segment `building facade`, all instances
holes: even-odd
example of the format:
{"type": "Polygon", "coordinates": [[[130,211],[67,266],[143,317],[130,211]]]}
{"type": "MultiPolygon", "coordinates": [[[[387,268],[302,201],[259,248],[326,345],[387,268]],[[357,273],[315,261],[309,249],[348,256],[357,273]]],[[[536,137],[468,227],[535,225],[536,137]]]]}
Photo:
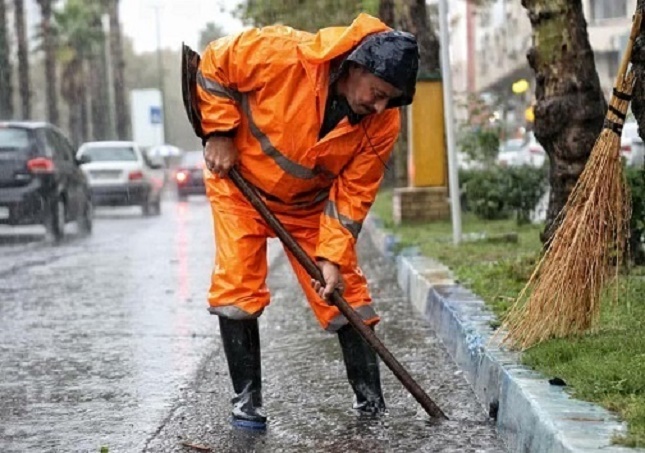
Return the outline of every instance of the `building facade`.
{"type": "MultiPolygon", "coordinates": [[[[485,8],[474,8],[476,29],[474,42],[466,44],[475,47],[475,92],[484,92],[498,89],[522,75],[531,75],[527,70],[526,54],[532,44],[531,27],[526,11],[519,1],[507,0],[497,0],[485,8]]],[[[594,53],[597,70],[604,93],[610,93],[631,26],[631,18],[636,8],[637,0],[583,0],[583,8],[586,19],[589,38],[594,53]]],[[[463,62],[453,64],[455,73],[463,71],[463,62]]],[[[463,46],[463,40],[457,40],[450,46],[463,46]]]]}
{"type": "MultiPolygon", "coordinates": [[[[504,115],[510,114],[510,118],[504,118],[520,123],[524,121],[522,112],[531,103],[534,90],[534,78],[532,69],[528,65],[526,55],[532,44],[532,29],[527,13],[518,0],[495,0],[484,7],[468,6],[469,1],[450,1],[451,7],[451,54],[454,59],[451,63],[455,81],[455,92],[465,90],[501,102],[504,115]],[[522,79],[529,81],[530,87],[525,94],[518,95],[512,91],[513,83],[522,79]]],[[[631,26],[631,18],[636,8],[637,0],[582,0],[590,43],[594,53],[596,67],[603,92],[609,97],[631,26]]]]}
{"type": "Polygon", "coordinates": [[[607,97],[610,95],[624,50],[630,33],[632,17],[636,9],[637,0],[583,0],[585,16],[587,20],[590,43],[594,52],[596,67],[600,80],[601,86],[607,97]]]}

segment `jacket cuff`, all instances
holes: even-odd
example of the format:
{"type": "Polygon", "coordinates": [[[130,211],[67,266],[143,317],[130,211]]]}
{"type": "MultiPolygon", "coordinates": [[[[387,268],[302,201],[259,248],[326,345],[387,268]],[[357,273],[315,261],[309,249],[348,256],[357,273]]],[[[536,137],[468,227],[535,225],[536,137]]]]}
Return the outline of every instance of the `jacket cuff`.
{"type": "Polygon", "coordinates": [[[323,259],[331,262],[339,266],[340,268],[353,267],[357,265],[355,253],[353,253],[353,244],[349,241],[344,240],[340,238],[331,242],[336,242],[336,244],[325,242],[318,244],[315,253],[315,259],[323,259]]]}
{"type": "Polygon", "coordinates": [[[236,128],[226,131],[217,131],[211,132],[202,136],[202,146],[205,146],[207,141],[212,137],[223,137],[234,138],[236,134],[237,129],[236,128]]]}

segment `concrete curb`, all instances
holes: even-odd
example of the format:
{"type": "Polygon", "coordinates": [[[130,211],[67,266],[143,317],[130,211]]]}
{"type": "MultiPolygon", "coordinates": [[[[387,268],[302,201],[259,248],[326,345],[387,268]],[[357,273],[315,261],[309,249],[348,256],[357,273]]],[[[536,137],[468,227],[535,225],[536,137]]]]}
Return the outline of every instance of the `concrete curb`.
{"type": "Polygon", "coordinates": [[[577,453],[598,451],[616,453],[641,453],[645,451],[611,445],[612,435],[626,432],[626,425],[602,407],[573,399],[560,387],[550,385],[546,378],[520,364],[519,355],[500,348],[491,340],[493,332],[488,323],[495,318],[478,297],[456,283],[447,267],[410,249],[397,253],[397,238],[383,230],[382,222],[371,214],[365,222],[365,228],[377,249],[386,256],[396,259],[399,286],[414,307],[427,321],[442,341],[446,349],[461,369],[481,403],[492,413],[497,413],[496,421],[499,433],[511,452],[552,453],[577,453]]]}

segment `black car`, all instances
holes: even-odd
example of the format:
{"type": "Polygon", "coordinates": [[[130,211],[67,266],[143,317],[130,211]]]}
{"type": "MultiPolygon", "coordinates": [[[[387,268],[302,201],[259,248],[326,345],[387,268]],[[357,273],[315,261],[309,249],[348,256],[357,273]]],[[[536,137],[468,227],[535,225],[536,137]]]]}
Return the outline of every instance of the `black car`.
{"type": "Polygon", "coordinates": [[[75,152],[69,141],[59,129],[50,124],[42,122],[0,122],[0,224],[19,225],[43,224],[54,239],[59,241],[64,235],[65,222],[76,221],[81,233],[90,233],[92,228],[92,210],[91,193],[85,176],[75,158],[75,152]]]}
{"type": "Polygon", "coordinates": [[[205,195],[205,186],[203,176],[204,165],[203,152],[199,150],[185,152],[182,157],[178,167],[175,172],[175,180],[177,188],[177,194],[180,199],[184,199],[189,195],[205,195]]]}

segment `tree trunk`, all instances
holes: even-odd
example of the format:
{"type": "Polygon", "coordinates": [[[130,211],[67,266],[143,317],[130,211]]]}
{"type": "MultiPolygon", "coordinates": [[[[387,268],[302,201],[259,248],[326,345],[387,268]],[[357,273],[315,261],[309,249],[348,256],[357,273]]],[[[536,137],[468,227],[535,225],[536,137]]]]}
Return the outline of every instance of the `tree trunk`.
{"type": "MultiPolygon", "coordinates": [[[[387,179],[396,187],[404,187],[408,185],[408,160],[407,137],[407,111],[404,107],[400,109],[401,117],[401,133],[395,145],[388,167],[391,165],[393,167],[391,170],[392,179],[387,179]]],[[[394,0],[381,0],[379,4],[379,16],[382,21],[392,28],[398,28],[395,3],[394,0]]]]}
{"type": "MultiPolygon", "coordinates": [[[[439,39],[432,29],[426,5],[425,0],[403,0],[398,2],[394,0],[381,0],[379,4],[379,17],[389,26],[407,31],[415,35],[418,43],[421,57],[419,71],[420,76],[440,74],[440,62],[439,58],[440,48],[439,39]]],[[[402,108],[401,123],[402,133],[394,151],[394,163],[395,187],[405,187],[409,184],[408,165],[408,152],[407,135],[408,123],[407,110],[402,108]]]]}
{"type": "Polygon", "coordinates": [[[551,189],[545,229],[542,235],[542,241],[548,243],[557,226],[556,221],[583,169],[602,127],[604,115],[607,107],[600,85],[589,40],[581,0],[522,0],[522,5],[527,11],[533,28],[533,46],[526,57],[536,76],[535,135],[550,157],[550,183],[551,189]]]}
{"type": "Polygon", "coordinates": [[[400,25],[402,29],[411,33],[416,37],[419,45],[420,59],[419,76],[437,75],[441,74],[440,57],[440,41],[431,24],[425,0],[405,0],[404,6],[400,20],[400,25]]]}
{"type": "Polygon", "coordinates": [[[14,114],[12,92],[13,94],[12,79],[12,67],[10,57],[10,48],[8,38],[9,34],[7,26],[7,13],[5,0],[0,0],[0,119],[12,119],[14,114]]]}
{"type": "Polygon", "coordinates": [[[52,0],[38,0],[41,10],[41,28],[42,40],[45,57],[46,94],[47,104],[47,113],[48,121],[55,125],[59,125],[59,115],[57,89],[56,59],[55,52],[56,48],[55,37],[53,32],[51,23],[52,11],[52,0]]]}
{"type": "MultiPolygon", "coordinates": [[[[639,126],[639,134],[641,138],[645,137],[645,20],[639,35],[634,45],[632,56],[633,69],[635,73],[635,84],[633,93],[632,110],[639,126]]],[[[645,0],[638,0],[637,6],[638,10],[645,14],[645,0]]]]}
{"type": "Polygon", "coordinates": [[[73,145],[77,147],[84,142],[84,110],[86,110],[84,103],[83,86],[85,82],[83,75],[83,66],[81,60],[75,58],[66,65],[63,72],[63,77],[61,83],[61,94],[68,106],[68,129],[70,132],[70,138],[73,145]]]}
{"type": "Polygon", "coordinates": [[[115,102],[115,117],[116,130],[118,138],[122,140],[126,140],[130,138],[130,120],[128,108],[128,104],[126,100],[125,83],[125,67],[118,8],[119,4],[119,0],[109,0],[109,6],[110,28],[110,49],[112,65],[115,102]]]}
{"type": "Polygon", "coordinates": [[[92,131],[91,136],[93,140],[106,140],[110,138],[110,119],[109,114],[110,110],[107,89],[107,84],[106,73],[108,69],[105,63],[105,60],[102,55],[95,55],[90,61],[90,67],[88,73],[90,91],[91,117],[92,131]]]}
{"type": "Polygon", "coordinates": [[[30,86],[29,67],[28,46],[25,27],[24,4],[23,0],[14,0],[14,16],[18,50],[18,80],[21,103],[21,109],[22,119],[27,120],[31,118],[31,95],[30,86]]]}
{"type": "MultiPolygon", "coordinates": [[[[109,139],[110,120],[108,112],[110,111],[109,105],[108,92],[107,67],[105,55],[105,42],[102,41],[99,48],[94,49],[89,61],[88,82],[91,99],[91,108],[92,140],[105,140],[109,139]]],[[[94,24],[97,30],[101,30],[101,20],[99,15],[94,24]]],[[[107,38],[104,36],[103,40],[107,38]]]]}
{"type": "Polygon", "coordinates": [[[390,27],[396,28],[396,20],[395,7],[394,0],[380,0],[379,5],[379,9],[378,14],[380,19],[386,24],[390,27]]]}
{"type": "Polygon", "coordinates": [[[90,121],[88,92],[87,87],[88,76],[87,75],[88,71],[87,70],[85,61],[80,61],[80,70],[78,74],[80,81],[78,87],[78,91],[80,110],[80,117],[81,121],[80,130],[80,136],[81,140],[79,144],[88,141],[89,137],[89,127],[90,121]]]}
{"type": "MultiPolygon", "coordinates": [[[[644,21],[639,34],[634,44],[632,55],[632,68],[635,74],[635,83],[631,108],[639,127],[638,132],[641,138],[645,141],[645,36],[645,21],[644,21]]],[[[632,261],[636,264],[645,264],[645,252],[642,247],[641,238],[641,230],[638,225],[642,219],[632,219],[631,224],[630,244],[629,244],[632,261]]],[[[645,0],[638,0],[637,4],[637,8],[641,13],[645,14],[645,0]]],[[[645,166],[640,170],[645,172],[645,166]]]]}

